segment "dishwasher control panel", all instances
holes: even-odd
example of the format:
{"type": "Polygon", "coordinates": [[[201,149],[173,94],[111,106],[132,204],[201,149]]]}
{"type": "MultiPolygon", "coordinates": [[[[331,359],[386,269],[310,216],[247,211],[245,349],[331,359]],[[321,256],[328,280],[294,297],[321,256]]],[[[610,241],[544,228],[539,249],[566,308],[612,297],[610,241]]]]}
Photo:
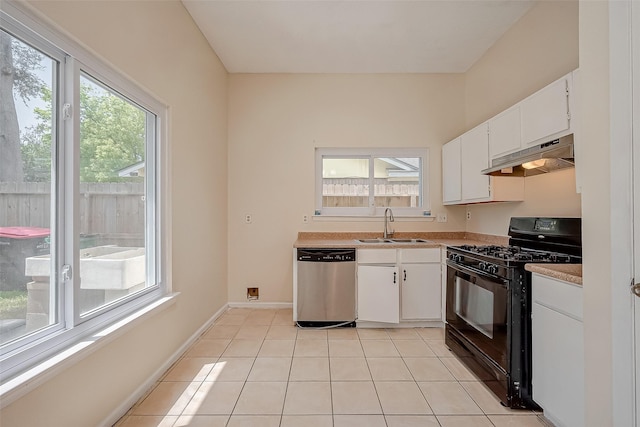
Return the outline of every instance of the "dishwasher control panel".
{"type": "Polygon", "coordinates": [[[297,251],[297,261],[318,262],[356,262],[356,249],[315,249],[299,248],[297,251]]]}

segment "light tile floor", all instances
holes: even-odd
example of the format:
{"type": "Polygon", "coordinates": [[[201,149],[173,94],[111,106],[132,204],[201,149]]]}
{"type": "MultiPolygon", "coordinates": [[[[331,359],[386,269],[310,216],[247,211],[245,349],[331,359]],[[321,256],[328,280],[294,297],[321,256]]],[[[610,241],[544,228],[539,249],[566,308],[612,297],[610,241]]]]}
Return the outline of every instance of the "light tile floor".
{"type": "Polygon", "coordinates": [[[292,325],[292,310],[246,309],[230,309],[216,321],[146,395],[117,423],[117,427],[149,426],[268,427],[438,427],[543,427],[545,423],[540,415],[528,410],[512,410],[502,407],[496,397],[445,347],[442,328],[382,329],[336,329],[320,330],[300,329],[292,325]]]}

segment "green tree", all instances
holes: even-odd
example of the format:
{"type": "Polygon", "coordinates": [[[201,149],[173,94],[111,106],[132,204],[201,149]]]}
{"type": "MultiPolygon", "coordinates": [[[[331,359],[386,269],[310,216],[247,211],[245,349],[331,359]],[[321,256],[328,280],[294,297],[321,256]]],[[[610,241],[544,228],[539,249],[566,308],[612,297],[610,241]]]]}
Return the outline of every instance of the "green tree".
{"type": "Polygon", "coordinates": [[[126,100],[83,78],[81,87],[80,102],[81,137],[80,144],[81,159],[80,164],[81,181],[92,182],[111,182],[123,180],[119,178],[117,172],[121,169],[144,160],[145,126],[145,114],[143,110],[126,100]]]}
{"type": "Polygon", "coordinates": [[[21,152],[24,175],[24,180],[28,182],[49,182],[51,178],[51,140],[52,136],[51,127],[52,120],[51,97],[51,90],[45,86],[41,92],[41,97],[47,108],[35,107],[33,111],[38,120],[36,124],[29,127],[21,134],[21,152]]]}
{"type": "MultiPolygon", "coordinates": [[[[0,29],[0,182],[49,182],[50,178],[52,151],[53,95],[50,86],[37,76],[45,69],[45,64],[53,62],[50,58],[0,29]],[[19,99],[29,107],[35,99],[40,106],[33,107],[34,124],[20,132],[18,112],[15,106],[19,99]]],[[[145,128],[145,112],[135,104],[104,88],[89,78],[81,77],[80,106],[80,180],[86,182],[115,182],[127,179],[118,176],[119,170],[144,160],[145,128]]]]}
{"type": "MultiPolygon", "coordinates": [[[[82,182],[115,182],[127,180],[118,176],[117,172],[121,169],[144,160],[145,126],[145,114],[143,110],[126,100],[83,78],[80,93],[80,178],[82,182]]],[[[35,108],[34,113],[37,118],[36,124],[28,128],[23,137],[22,154],[25,171],[25,179],[32,181],[46,181],[50,170],[51,130],[51,108],[35,108]]],[[[51,105],[51,92],[45,89],[42,96],[47,105],[51,105]]]]}

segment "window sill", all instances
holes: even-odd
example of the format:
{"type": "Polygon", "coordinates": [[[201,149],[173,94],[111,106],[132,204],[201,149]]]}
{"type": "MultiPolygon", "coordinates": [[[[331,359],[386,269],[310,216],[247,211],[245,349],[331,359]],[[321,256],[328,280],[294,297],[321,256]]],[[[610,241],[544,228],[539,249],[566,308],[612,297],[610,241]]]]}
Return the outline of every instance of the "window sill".
{"type": "Polygon", "coordinates": [[[51,378],[133,328],[140,322],[166,309],[176,302],[179,293],[173,293],[160,298],[137,311],[111,324],[91,335],[83,338],[69,347],[11,379],[0,386],[0,410],[33,390],[51,378]]]}

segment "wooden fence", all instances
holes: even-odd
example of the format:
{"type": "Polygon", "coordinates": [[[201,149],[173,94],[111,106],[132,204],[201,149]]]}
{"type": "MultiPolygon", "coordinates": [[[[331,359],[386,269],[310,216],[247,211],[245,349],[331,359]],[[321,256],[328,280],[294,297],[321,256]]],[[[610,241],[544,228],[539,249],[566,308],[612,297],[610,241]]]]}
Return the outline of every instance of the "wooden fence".
{"type": "MultiPolygon", "coordinates": [[[[144,183],[81,183],[79,203],[80,213],[80,235],[93,236],[97,240],[96,244],[123,244],[129,246],[143,246],[145,215],[144,183]]],[[[40,227],[51,228],[51,185],[47,183],[14,183],[0,182],[0,227],[9,226],[40,227]]]]}
{"type": "MultiPolygon", "coordinates": [[[[369,179],[358,178],[323,178],[323,207],[365,207],[369,206],[370,183],[369,179]]],[[[399,180],[391,180],[385,179],[374,179],[374,196],[375,206],[382,207],[417,207],[420,201],[420,186],[416,179],[403,181],[399,180]]]]}

